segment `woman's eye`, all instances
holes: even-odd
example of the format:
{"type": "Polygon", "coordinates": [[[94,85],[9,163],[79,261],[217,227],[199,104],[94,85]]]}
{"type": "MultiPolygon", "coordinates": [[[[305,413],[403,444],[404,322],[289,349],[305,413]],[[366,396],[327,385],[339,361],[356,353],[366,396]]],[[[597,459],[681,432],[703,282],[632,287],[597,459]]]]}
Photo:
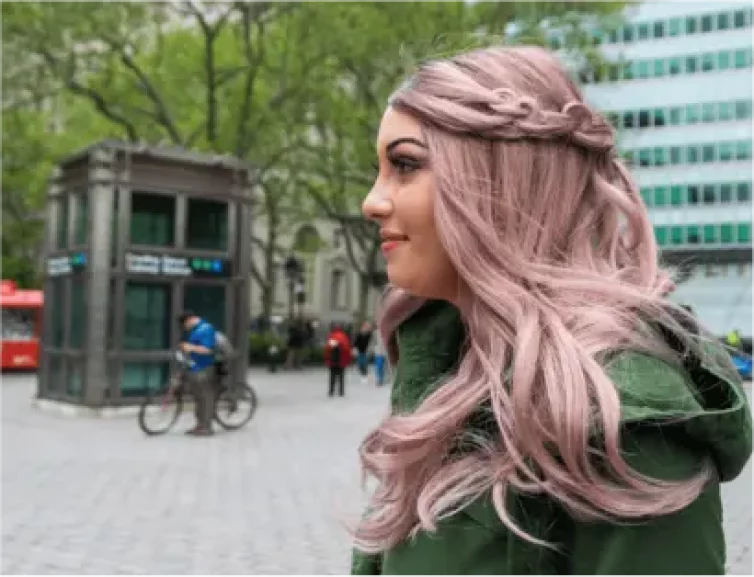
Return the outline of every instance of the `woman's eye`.
{"type": "Polygon", "coordinates": [[[420,168],[421,167],[421,163],[414,159],[406,157],[400,157],[396,156],[390,158],[390,162],[398,174],[403,175],[408,174],[420,168]]]}

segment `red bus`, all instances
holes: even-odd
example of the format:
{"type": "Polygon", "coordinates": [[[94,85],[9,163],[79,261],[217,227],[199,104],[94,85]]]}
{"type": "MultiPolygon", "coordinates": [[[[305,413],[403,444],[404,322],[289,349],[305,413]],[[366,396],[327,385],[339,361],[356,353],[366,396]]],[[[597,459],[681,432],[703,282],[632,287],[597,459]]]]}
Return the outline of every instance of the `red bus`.
{"type": "Polygon", "coordinates": [[[40,337],[42,326],[43,290],[18,290],[14,281],[2,280],[0,286],[0,309],[2,313],[2,341],[0,342],[2,370],[10,369],[33,370],[38,368],[39,359],[40,337]]]}

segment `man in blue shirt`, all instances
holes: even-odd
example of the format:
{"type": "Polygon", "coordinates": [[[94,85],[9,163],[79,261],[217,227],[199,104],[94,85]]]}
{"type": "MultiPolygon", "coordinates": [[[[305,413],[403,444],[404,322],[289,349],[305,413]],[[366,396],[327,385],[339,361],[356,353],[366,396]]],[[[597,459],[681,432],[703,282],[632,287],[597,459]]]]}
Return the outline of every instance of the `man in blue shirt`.
{"type": "Polygon", "coordinates": [[[188,382],[194,396],[195,404],[196,426],[188,431],[187,434],[202,436],[213,435],[212,425],[214,413],[215,371],[214,364],[215,360],[216,330],[212,325],[200,317],[191,312],[185,312],[180,315],[179,320],[184,332],[184,337],[180,345],[181,350],[189,356],[191,363],[188,374],[188,382]]]}

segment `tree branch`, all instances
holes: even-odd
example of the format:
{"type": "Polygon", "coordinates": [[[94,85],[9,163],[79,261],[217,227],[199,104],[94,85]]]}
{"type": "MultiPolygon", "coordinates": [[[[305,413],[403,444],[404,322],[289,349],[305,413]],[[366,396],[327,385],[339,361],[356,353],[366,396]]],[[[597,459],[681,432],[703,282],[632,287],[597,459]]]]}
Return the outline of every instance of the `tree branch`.
{"type": "Polygon", "coordinates": [[[129,54],[125,46],[110,39],[106,41],[110,46],[119,56],[122,63],[130,70],[134,73],[143,92],[148,96],[155,106],[156,119],[167,131],[173,143],[180,146],[184,146],[184,142],[177,127],[170,114],[164,101],[150,80],[129,54]]]}
{"type": "Polygon", "coordinates": [[[76,80],[74,76],[75,64],[72,56],[68,66],[68,70],[63,73],[60,69],[60,65],[50,52],[41,48],[40,53],[48,64],[50,68],[56,75],[61,76],[64,84],[72,93],[86,98],[92,102],[97,110],[106,118],[112,122],[122,127],[126,132],[129,141],[137,142],[139,139],[137,130],[135,126],[129,119],[113,110],[99,93],[92,89],[83,85],[76,80]]]}

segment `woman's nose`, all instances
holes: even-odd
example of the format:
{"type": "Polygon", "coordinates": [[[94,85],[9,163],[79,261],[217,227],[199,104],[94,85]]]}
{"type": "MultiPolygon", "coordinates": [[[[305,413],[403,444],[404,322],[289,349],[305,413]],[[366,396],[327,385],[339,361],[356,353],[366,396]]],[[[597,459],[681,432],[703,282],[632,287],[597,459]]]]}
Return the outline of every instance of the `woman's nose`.
{"type": "Polygon", "coordinates": [[[366,218],[377,220],[383,219],[387,217],[392,213],[393,209],[392,201],[373,189],[367,196],[363,202],[362,207],[362,212],[366,218]]]}

